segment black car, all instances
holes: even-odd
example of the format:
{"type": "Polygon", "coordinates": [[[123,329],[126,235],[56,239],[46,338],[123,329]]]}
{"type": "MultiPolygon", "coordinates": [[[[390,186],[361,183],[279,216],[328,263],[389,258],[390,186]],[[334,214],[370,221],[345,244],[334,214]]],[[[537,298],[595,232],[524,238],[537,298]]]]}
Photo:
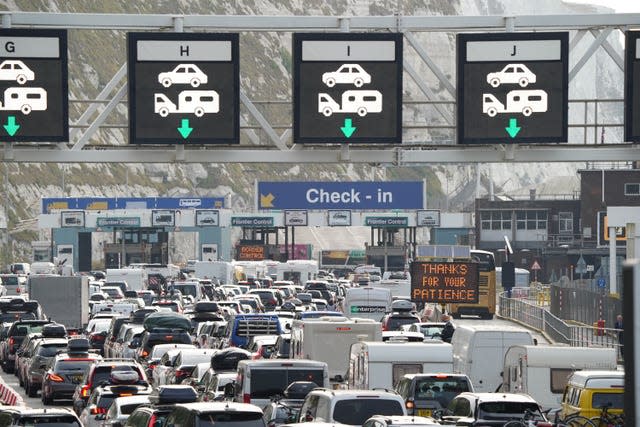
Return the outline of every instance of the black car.
{"type": "Polygon", "coordinates": [[[25,337],[31,333],[41,333],[44,326],[53,322],[46,320],[20,320],[13,323],[7,334],[7,340],[0,342],[0,363],[4,372],[11,373],[13,372],[15,364],[15,353],[22,343],[25,337]]]}
{"type": "Polygon", "coordinates": [[[92,353],[88,353],[82,357],[72,356],[68,354],[60,354],[54,357],[43,376],[41,398],[43,404],[50,404],[57,399],[71,399],[77,386],[82,380],[85,373],[93,363],[101,359],[100,356],[92,353]]]}
{"type": "Polygon", "coordinates": [[[158,344],[192,344],[192,339],[190,335],[185,329],[155,328],[151,331],[146,331],[143,335],[138,354],[138,360],[142,361],[146,360],[154,346],[158,344]]]}
{"type": "Polygon", "coordinates": [[[72,427],[83,427],[77,416],[70,410],[63,408],[57,408],[37,409],[13,406],[14,407],[4,407],[0,413],[0,425],[4,427],[19,426],[25,426],[46,425],[72,427]]]}
{"type": "Polygon", "coordinates": [[[172,412],[176,403],[184,403],[195,402],[197,398],[197,394],[193,387],[181,385],[168,385],[166,386],[161,386],[150,395],[149,399],[151,403],[147,405],[143,405],[136,408],[126,421],[125,427],[157,427],[165,425],[165,420],[172,412]]]}

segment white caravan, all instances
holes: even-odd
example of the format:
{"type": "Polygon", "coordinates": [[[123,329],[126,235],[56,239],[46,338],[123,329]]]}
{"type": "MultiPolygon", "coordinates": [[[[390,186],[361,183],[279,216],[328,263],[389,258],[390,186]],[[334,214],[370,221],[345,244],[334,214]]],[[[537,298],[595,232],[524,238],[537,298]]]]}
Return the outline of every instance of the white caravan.
{"type": "Polygon", "coordinates": [[[201,117],[205,114],[210,113],[219,113],[219,96],[217,92],[213,90],[187,90],[179,93],[178,98],[178,104],[173,103],[166,95],[159,93],[154,94],[154,112],[158,114],[162,117],[166,117],[170,114],[177,113],[192,113],[197,117],[201,117]]]}
{"type": "Polygon", "coordinates": [[[289,260],[285,263],[281,263],[276,266],[276,280],[281,281],[292,281],[296,284],[303,286],[305,285],[307,281],[315,278],[319,269],[317,260],[289,260]]]}
{"type": "Polygon", "coordinates": [[[435,372],[446,373],[453,373],[453,354],[451,344],[441,342],[431,343],[401,342],[388,341],[384,342],[371,342],[361,341],[351,345],[349,361],[348,385],[350,389],[374,389],[378,388],[393,389],[401,378],[406,374],[435,372]]]}
{"type": "Polygon", "coordinates": [[[347,90],[342,95],[341,104],[337,103],[328,93],[319,93],[318,98],[318,112],[328,117],[335,113],[357,113],[359,117],[363,117],[370,113],[378,113],[382,112],[382,94],[376,90],[347,90]]]}
{"type": "Polygon", "coordinates": [[[224,261],[196,261],[194,265],[194,276],[201,279],[211,279],[215,278],[219,280],[221,284],[232,284],[233,282],[234,267],[232,263],[224,261]]]}
{"type": "Polygon", "coordinates": [[[330,378],[339,382],[344,379],[348,369],[349,361],[349,354],[351,345],[361,339],[369,341],[382,341],[381,323],[368,319],[349,319],[339,316],[327,316],[313,319],[294,320],[291,329],[290,357],[296,359],[303,359],[322,360],[328,363],[330,378]]]}
{"type": "Polygon", "coordinates": [[[3,104],[0,102],[0,110],[11,111],[21,111],[24,115],[28,115],[33,111],[43,111],[47,110],[47,93],[45,89],[37,87],[9,87],[4,92],[3,104]]]}
{"type": "Polygon", "coordinates": [[[460,325],[456,328],[451,341],[453,347],[454,373],[462,373],[467,375],[471,380],[476,392],[495,392],[502,383],[502,374],[505,354],[509,348],[515,345],[533,345],[533,337],[528,330],[518,327],[503,325],[460,325]]]}
{"type": "Polygon", "coordinates": [[[503,386],[501,391],[513,393],[524,393],[530,395],[545,409],[557,408],[561,406],[562,397],[570,376],[576,371],[585,369],[596,370],[616,370],[617,366],[616,350],[611,348],[575,347],[554,345],[516,345],[509,348],[504,358],[503,375],[503,386]]]}
{"type": "Polygon", "coordinates": [[[138,268],[125,268],[121,269],[106,269],[106,282],[126,282],[129,290],[139,291],[147,289],[147,273],[144,269],[138,268]]]}

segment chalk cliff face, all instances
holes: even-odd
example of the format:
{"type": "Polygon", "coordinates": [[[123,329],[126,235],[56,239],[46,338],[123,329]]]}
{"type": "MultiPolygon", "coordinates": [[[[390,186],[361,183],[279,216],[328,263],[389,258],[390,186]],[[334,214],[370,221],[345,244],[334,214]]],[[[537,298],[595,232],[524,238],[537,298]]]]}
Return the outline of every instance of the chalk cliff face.
{"type": "MultiPolygon", "coordinates": [[[[382,168],[376,165],[321,165],[221,164],[102,165],[2,164],[5,212],[9,227],[13,257],[29,259],[29,241],[49,238],[47,232],[37,230],[35,218],[39,212],[41,197],[136,196],[227,196],[236,210],[253,210],[253,185],[255,180],[419,180],[426,179],[429,207],[455,210],[470,206],[476,193],[476,182],[480,176],[480,194],[486,194],[491,179],[503,191],[533,188],[556,176],[573,176],[583,164],[483,165],[478,173],[473,165],[382,168]]],[[[525,1],[521,0],[379,0],[375,1],[355,0],[240,0],[236,1],[162,0],[151,2],[121,2],[40,0],[0,0],[0,10],[17,11],[97,13],[259,15],[326,15],[330,16],[407,15],[495,15],[589,13],[601,12],[601,9],[554,0],[525,1]]],[[[114,30],[69,30],[69,90],[72,101],[94,99],[126,61],[126,33],[114,30]]],[[[241,88],[251,100],[291,100],[291,35],[287,33],[263,32],[243,32],[241,36],[241,88]]],[[[601,98],[622,98],[622,72],[606,54],[599,51],[570,84],[570,99],[601,98]]],[[[455,33],[416,33],[417,38],[430,57],[455,85],[455,33]]],[[[404,123],[413,125],[450,124],[431,106],[409,103],[404,106],[404,123]]],[[[405,59],[425,79],[438,100],[455,100],[411,48],[405,47],[405,59]]],[[[433,130],[406,127],[403,138],[407,142],[421,144],[450,144],[454,139],[453,130],[433,130]]],[[[127,129],[123,127],[107,127],[96,133],[89,144],[123,145],[127,140],[127,129]]],[[[259,106],[262,112],[272,123],[291,125],[291,106],[285,103],[259,106]]],[[[407,101],[425,100],[425,96],[415,82],[405,73],[404,96],[407,101]]],[[[127,106],[122,102],[107,120],[108,124],[127,124],[127,106]]],[[[592,42],[592,36],[586,36],[571,52],[571,66],[576,63],[592,42]]],[[[70,123],[75,123],[86,107],[86,103],[70,102],[70,123]]],[[[614,106],[604,110],[608,121],[621,121],[622,106],[614,106]]],[[[582,106],[571,105],[570,121],[579,122],[584,115],[582,106]]],[[[621,128],[606,129],[606,141],[621,141],[621,128]]],[[[582,131],[570,130],[570,139],[583,141],[582,131]]],[[[262,130],[256,130],[260,143],[267,144],[268,139],[262,130]]],[[[569,192],[573,188],[560,186],[554,186],[554,192],[569,192]]],[[[255,144],[243,133],[241,145],[255,144]]],[[[609,39],[613,45],[620,46],[616,33],[609,39]]],[[[446,107],[450,115],[456,114],[452,104],[446,107]]],[[[253,124],[246,110],[240,112],[253,124]]],[[[6,249],[0,256],[9,259],[6,249]]]]}

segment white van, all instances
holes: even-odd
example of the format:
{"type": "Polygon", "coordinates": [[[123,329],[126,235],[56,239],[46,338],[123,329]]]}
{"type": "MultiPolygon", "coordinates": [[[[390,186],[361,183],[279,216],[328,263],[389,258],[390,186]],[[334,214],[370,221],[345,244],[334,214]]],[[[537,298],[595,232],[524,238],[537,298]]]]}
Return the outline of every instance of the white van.
{"type": "Polygon", "coordinates": [[[106,282],[126,282],[128,290],[140,291],[147,288],[147,273],[144,269],[138,268],[124,268],[120,269],[106,269],[106,282]]]}
{"type": "Polygon", "coordinates": [[[373,389],[378,388],[393,389],[401,378],[406,374],[433,372],[453,373],[453,353],[451,344],[441,342],[435,343],[395,342],[391,341],[381,342],[371,342],[361,341],[353,344],[350,349],[348,383],[350,389],[373,389]]]}
{"type": "Polygon", "coordinates": [[[391,312],[392,298],[390,289],[369,287],[346,288],[346,294],[342,304],[342,312],[348,317],[352,316],[372,319],[377,321],[381,320],[385,313],[391,312]]]}
{"type": "Polygon", "coordinates": [[[502,374],[505,354],[510,347],[516,345],[533,345],[533,337],[529,331],[519,327],[503,325],[461,325],[456,328],[451,341],[453,348],[453,361],[454,373],[463,373],[469,376],[476,392],[495,392],[502,383],[502,374]]]}
{"type": "Polygon", "coordinates": [[[574,371],[586,369],[613,370],[617,368],[616,350],[611,348],[574,347],[555,345],[516,345],[509,348],[504,358],[503,379],[502,391],[513,393],[526,393],[535,399],[544,409],[557,408],[561,406],[563,393],[570,377],[574,371]]]}
{"type": "Polygon", "coordinates": [[[301,320],[294,320],[291,327],[290,357],[296,359],[324,360],[328,364],[330,378],[338,382],[342,381],[347,372],[349,364],[349,352],[352,344],[361,339],[369,341],[382,341],[382,333],[381,324],[371,319],[360,319],[356,318],[350,319],[340,316],[325,316],[320,318],[301,320]]]}
{"type": "Polygon", "coordinates": [[[328,364],[324,362],[309,360],[269,359],[261,360],[241,360],[238,364],[234,400],[237,402],[254,404],[262,408],[270,402],[272,397],[276,395],[282,395],[283,391],[293,382],[300,381],[313,381],[320,387],[329,388],[328,364]]]}

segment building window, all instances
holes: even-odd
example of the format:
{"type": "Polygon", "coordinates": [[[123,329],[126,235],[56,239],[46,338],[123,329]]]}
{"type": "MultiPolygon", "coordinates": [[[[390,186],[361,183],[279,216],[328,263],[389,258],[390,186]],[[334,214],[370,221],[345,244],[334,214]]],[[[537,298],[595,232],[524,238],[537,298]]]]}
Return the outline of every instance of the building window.
{"type": "Polygon", "coordinates": [[[573,233],[573,212],[560,212],[558,217],[559,221],[559,233],[573,233]]]}
{"type": "Polygon", "coordinates": [[[640,183],[625,183],[624,192],[625,195],[630,196],[640,196],[640,183]]]}
{"type": "Polygon", "coordinates": [[[498,210],[496,211],[480,211],[481,223],[481,230],[511,230],[511,211],[498,210]]]}
{"type": "Polygon", "coordinates": [[[516,211],[516,224],[517,230],[547,230],[547,211],[543,210],[527,210],[525,211],[516,211]]]}

